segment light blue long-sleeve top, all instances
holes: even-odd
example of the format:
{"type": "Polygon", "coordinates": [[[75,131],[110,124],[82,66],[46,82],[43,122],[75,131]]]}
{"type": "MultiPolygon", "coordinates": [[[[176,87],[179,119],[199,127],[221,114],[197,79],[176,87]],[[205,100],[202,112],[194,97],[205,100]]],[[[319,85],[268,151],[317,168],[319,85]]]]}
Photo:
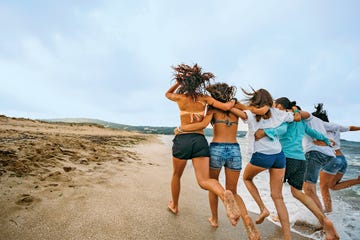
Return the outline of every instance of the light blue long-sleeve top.
{"type": "Polygon", "coordinates": [[[330,146],[330,141],[326,136],[319,132],[311,128],[302,120],[298,122],[284,122],[279,126],[275,128],[270,128],[264,129],[265,134],[271,139],[278,137],[280,142],[282,146],[282,150],[287,158],[291,158],[299,160],[305,160],[305,157],[302,145],[302,141],[305,134],[309,135],[309,136],[314,139],[323,141],[330,146]]]}

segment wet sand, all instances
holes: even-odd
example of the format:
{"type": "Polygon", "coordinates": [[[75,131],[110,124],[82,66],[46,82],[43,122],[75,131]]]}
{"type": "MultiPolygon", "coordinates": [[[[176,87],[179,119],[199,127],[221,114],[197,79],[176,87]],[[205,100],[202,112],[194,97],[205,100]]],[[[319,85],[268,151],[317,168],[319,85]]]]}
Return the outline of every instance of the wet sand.
{"type": "MultiPolygon", "coordinates": [[[[14,240],[23,239],[139,239],[248,239],[241,221],[236,227],[231,226],[226,217],[224,208],[220,205],[219,210],[219,228],[215,229],[210,226],[207,219],[210,213],[207,198],[207,192],[198,187],[191,164],[187,166],[182,179],[182,190],[180,198],[180,213],[176,216],[166,209],[170,195],[170,180],[172,168],[170,146],[162,141],[162,136],[148,135],[105,128],[90,124],[52,124],[32,120],[9,118],[0,115],[0,239],[14,240]]],[[[265,219],[263,224],[257,225],[263,239],[281,239],[281,228],[265,219]]],[[[293,239],[308,239],[293,233],[293,239]]],[[[254,221],[256,214],[251,214],[254,221]]]]}

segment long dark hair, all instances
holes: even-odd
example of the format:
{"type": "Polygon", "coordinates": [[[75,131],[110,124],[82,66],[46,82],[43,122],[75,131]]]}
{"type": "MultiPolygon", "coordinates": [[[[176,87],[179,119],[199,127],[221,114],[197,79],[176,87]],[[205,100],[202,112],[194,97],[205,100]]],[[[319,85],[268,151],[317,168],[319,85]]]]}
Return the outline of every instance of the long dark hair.
{"type": "Polygon", "coordinates": [[[293,106],[296,106],[296,101],[291,101],[286,97],[283,97],[276,99],[275,102],[277,104],[283,105],[281,106],[285,109],[292,109],[293,106]]]}
{"type": "Polygon", "coordinates": [[[206,87],[206,89],[210,94],[213,98],[219,101],[224,103],[230,101],[235,95],[237,90],[235,86],[229,86],[228,84],[224,83],[214,83],[216,84],[212,84],[206,87]]]}
{"type": "Polygon", "coordinates": [[[174,71],[174,78],[180,85],[176,92],[176,93],[180,94],[184,94],[192,97],[195,99],[197,96],[206,94],[206,87],[210,84],[210,80],[215,78],[214,74],[210,72],[202,72],[202,68],[195,63],[192,67],[188,65],[184,64],[180,64],[176,66],[171,66],[174,71]]]}
{"type": "Polygon", "coordinates": [[[316,111],[311,114],[316,117],[317,117],[326,122],[329,122],[326,110],[323,109],[323,103],[318,103],[318,104],[314,106],[316,110],[316,111]]]}
{"type": "MultiPolygon", "coordinates": [[[[253,92],[248,92],[242,88],[241,88],[246,97],[245,101],[251,106],[259,107],[268,106],[271,108],[273,104],[273,99],[270,93],[265,89],[260,89],[256,91],[251,87],[252,91],[253,92]]],[[[261,118],[266,119],[270,118],[271,116],[271,112],[270,110],[264,115],[256,115],[256,121],[260,121],[261,118]]]]}

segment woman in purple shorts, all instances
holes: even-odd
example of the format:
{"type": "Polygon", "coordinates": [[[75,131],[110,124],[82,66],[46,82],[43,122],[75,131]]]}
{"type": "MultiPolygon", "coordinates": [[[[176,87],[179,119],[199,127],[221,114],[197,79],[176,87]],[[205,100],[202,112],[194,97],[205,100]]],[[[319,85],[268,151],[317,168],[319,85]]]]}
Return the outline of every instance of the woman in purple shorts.
{"type": "MultiPolygon", "coordinates": [[[[171,183],[172,200],[168,204],[168,208],[173,214],[178,214],[178,203],[180,191],[180,180],[186,165],[188,159],[192,159],[194,169],[197,181],[200,187],[217,195],[223,202],[229,219],[232,225],[236,225],[240,217],[240,211],[235,201],[233,193],[229,190],[225,190],[217,180],[210,178],[209,173],[209,158],[210,154],[207,140],[204,136],[204,132],[202,128],[201,130],[177,134],[173,140],[173,173],[171,183]]],[[[166,93],[166,97],[170,100],[176,102],[180,111],[180,118],[181,124],[187,124],[203,120],[207,110],[208,105],[225,110],[228,110],[234,106],[235,100],[224,103],[217,101],[205,93],[205,88],[214,76],[211,72],[203,73],[201,68],[196,63],[193,67],[183,64],[173,67],[175,71],[174,76],[176,82],[166,93]]]]}

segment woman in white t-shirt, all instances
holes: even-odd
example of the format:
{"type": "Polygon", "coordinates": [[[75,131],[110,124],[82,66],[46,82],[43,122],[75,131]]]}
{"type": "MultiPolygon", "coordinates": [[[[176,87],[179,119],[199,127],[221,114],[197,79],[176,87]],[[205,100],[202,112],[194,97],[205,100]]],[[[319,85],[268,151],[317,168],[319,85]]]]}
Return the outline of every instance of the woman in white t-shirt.
{"type": "Polygon", "coordinates": [[[269,170],[270,178],[270,186],[271,196],[277,211],[282,228],[284,239],[291,239],[289,218],[287,209],[284,203],[282,193],[283,179],[285,171],[286,159],[278,138],[276,137],[272,140],[265,138],[255,141],[254,133],[259,129],[271,128],[279,126],[284,122],[293,122],[296,115],[296,121],[300,121],[301,115],[299,110],[287,112],[273,107],[273,99],[269,92],[264,89],[254,90],[250,93],[242,89],[244,93],[247,97],[247,101],[250,106],[258,107],[267,106],[271,107],[265,115],[256,115],[248,110],[243,111],[247,114],[247,120],[243,122],[248,123],[248,153],[251,154],[251,159],[245,168],[243,175],[243,179],[246,186],[252,196],[260,208],[260,215],[256,222],[258,224],[262,223],[266,217],[270,214],[268,210],[265,206],[261,198],[259,191],[253,181],[254,177],[265,170],[269,170]]]}
{"type": "Polygon", "coordinates": [[[334,190],[339,190],[350,187],[357,184],[360,184],[360,175],[358,178],[342,181],[341,180],[345,173],[347,169],[347,162],[343,153],[340,148],[340,136],[341,132],[354,131],[360,130],[360,126],[343,126],[335,123],[329,122],[327,114],[325,110],[323,110],[323,104],[319,103],[316,107],[316,111],[312,114],[317,117],[324,121],[324,125],[329,139],[332,139],[335,143],[333,147],[336,157],[323,166],[320,172],[320,188],[322,196],[325,209],[326,212],[332,212],[332,204],[331,197],[329,189],[334,190]]]}

